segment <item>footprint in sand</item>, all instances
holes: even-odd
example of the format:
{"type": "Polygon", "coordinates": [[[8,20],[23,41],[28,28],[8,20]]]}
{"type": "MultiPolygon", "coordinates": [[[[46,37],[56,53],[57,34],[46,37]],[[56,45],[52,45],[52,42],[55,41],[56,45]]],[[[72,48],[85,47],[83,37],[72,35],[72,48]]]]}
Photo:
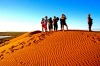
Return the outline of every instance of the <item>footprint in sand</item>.
{"type": "Polygon", "coordinates": [[[0,53],[3,53],[7,50],[4,50],[0,53]]]}
{"type": "Polygon", "coordinates": [[[13,52],[14,52],[14,49],[13,48],[9,48],[10,51],[13,52]]]}
{"type": "Polygon", "coordinates": [[[45,38],[45,34],[41,34],[41,37],[45,38]]]}
{"type": "Polygon", "coordinates": [[[96,42],[96,41],[95,37],[90,37],[93,39],[91,39],[95,44],[96,42]]]}
{"type": "Polygon", "coordinates": [[[39,40],[43,40],[45,37],[45,35],[42,35],[38,36],[39,40]]]}
{"type": "MultiPolygon", "coordinates": [[[[15,52],[13,51],[18,50],[16,47],[19,45],[14,46],[14,45],[10,48],[8,49],[12,52],[15,52]],[[14,49],[15,47],[17,49],[14,49]]],[[[8,53],[10,52],[5,52],[8,53]]]]}
{"type": "Polygon", "coordinates": [[[32,43],[30,41],[30,43],[26,45],[26,47],[31,45],[32,43]]]}
{"type": "Polygon", "coordinates": [[[33,40],[35,38],[33,37],[29,40],[33,40]]]}
{"type": "Polygon", "coordinates": [[[22,65],[26,63],[22,62],[20,62],[21,65],[22,63],[22,65]]]}
{"type": "Polygon", "coordinates": [[[91,40],[95,43],[97,42],[95,40],[91,40]]]}
{"type": "Polygon", "coordinates": [[[89,35],[86,36],[89,37],[89,35]]]}
{"type": "Polygon", "coordinates": [[[95,39],[93,36],[92,39],[95,39]]]}
{"type": "Polygon", "coordinates": [[[11,52],[6,52],[6,54],[7,54],[11,52]]]}
{"type": "Polygon", "coordinates": [[[24,48],[23,44],[19,49],[20,49],[24,48]]]}
{"type": "Polygon", "coordinates": [[[2,55],[4,54],[0,54],[0,57],[4,56],[2,55]]]}
{"type": "Polygon", "coordinates": [[[94,34],[94,35],[98,41],[100,41],[100,37],[98,35],[94,34]]]}
{"type": "Polygon", "coordinates": [[[82,35],[84,34],[83,32],[82,35]]]}
{"type": "Polygon", "coordinates": [[[0,60],[2,60],[4,58],[3,54],[0,54],[0,60]]]}
{"type": "Polygon", "coordinates": [[[14,48],[18,46],[14,46],[14,45],[10,48],[14,48]]]}
{"type": "Polygon", "coordinates": [[[19,41],[19,45],[21,45],[25,44],[25,42],[21,42],[21,44],[19,41]]]}
{"type": "Polygon", "coordinates": [[[100,58],[100,55],[96,55],[97,58],[100,58]]]}
{"type": "Polygon", "coordinates": [[[97,40],[94,36],[88,35],[87,36],[88,38],[95,43],[98,42],[95,40],[97,40]]]}
{"type": "Polygon", "coordinates": [[[33,36],[32,38],[31,38],[27,41],[28,43],[35,39],[33,36]]]}
{"type": "Polygon", "coordinates": [[[45,36],[45,35],[49,36],[53,33],[52,32],[48,32],[44,34],[42,34],[36,38],[38,38],[39,39],[34,39],[33,43],[39,44],[38,43],[43,40],[44,40],[45,36]]]}
{"type": "Polygon", "coordinates": [[[100,38],[97,38],[98,41],[100,41],[100,38]]]}
{"type": "Polygon", "coordinates": [[[35,39],[33,42],[34,43],[38,44],[39,42],[40,41],[35,39]]]}

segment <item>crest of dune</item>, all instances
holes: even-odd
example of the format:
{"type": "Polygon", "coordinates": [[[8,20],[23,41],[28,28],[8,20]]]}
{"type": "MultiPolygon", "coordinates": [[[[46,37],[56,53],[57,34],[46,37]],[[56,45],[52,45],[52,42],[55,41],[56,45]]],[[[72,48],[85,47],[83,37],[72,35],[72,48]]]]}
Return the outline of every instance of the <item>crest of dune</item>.
{"type": "Polygon", "coordinates": [[[0,66],[100,66],[100,32],[91,32],[78,30],[74,31],[75,30],[72,30],[68,31],[64,31],[66,32],[61,31],[53,32],[41,33],[41,31],[39,31],[29,32],[22,35],[9,41],[9,44],[8,44],[4,46],[0,47],[0,66]]]}

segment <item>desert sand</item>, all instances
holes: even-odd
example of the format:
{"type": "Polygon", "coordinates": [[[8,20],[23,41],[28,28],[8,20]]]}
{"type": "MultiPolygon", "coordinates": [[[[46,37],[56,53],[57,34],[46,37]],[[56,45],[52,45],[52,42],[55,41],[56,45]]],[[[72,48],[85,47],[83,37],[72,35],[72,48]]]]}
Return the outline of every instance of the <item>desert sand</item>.
{"type": "Polygon", "coordinates": [[[39,31],[37,31],[26,33],[20,36],[9,41],[9,44],[8,44],[4,46],[0,47],[0,66],[100,66],[100,32],[92,32],[77,30],[72,30],[68,31],[64,31],[66,32],[61,31],[53,32],[42,33],[39,31]]]}

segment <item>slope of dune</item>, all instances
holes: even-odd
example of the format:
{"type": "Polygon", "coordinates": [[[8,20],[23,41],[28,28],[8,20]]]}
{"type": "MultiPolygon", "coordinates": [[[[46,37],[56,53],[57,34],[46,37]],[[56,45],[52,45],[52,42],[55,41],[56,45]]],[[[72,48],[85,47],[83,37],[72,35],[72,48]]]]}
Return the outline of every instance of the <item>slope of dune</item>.
{"type": "Polygon", "coordinates": [[[100,66],[100,32],[95,32],[79,31],[75,31],[71,30],[73,31],[69,31],[61,32],[63,31],[52,32],[42,33],[38,31],[36,32],[27,33],[21,36],[14,39],[10,40],[9,44],[4,46],[0,47],[0,66],[100,66]]]}

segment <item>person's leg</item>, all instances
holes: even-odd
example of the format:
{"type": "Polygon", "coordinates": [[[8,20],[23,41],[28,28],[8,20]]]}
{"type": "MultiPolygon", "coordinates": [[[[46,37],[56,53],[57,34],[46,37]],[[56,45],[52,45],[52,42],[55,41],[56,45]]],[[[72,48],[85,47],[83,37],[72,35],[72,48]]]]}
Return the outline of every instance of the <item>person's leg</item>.
{"type": "Polygon", "coordinates": [[[88,31],[90,30],[89,27],[90,28],[88,23],[88,31]]]}
{"type": "Polygon", "coordinates": [[[51,23],[51,31],[53,31],[53,25],[51,23]]]}
{"type": "Polygon", "coordinates": [[[62,22],[61,24],[61,31],[62,29],[62,22]]]}
{"type": "Polygon", "coordinates": [[[47,25],[44,26],[45,32],[47,32],[47,25]]]}
{"type": "Polygon", "coordinates": [[[58,30],[58,23],[57,25],[57,29],[55,30],[58,30]]]}
{"type": "Polygon", "coordinates": [[[46,26],[46,33],[47,31],[47,24],[46,26]]]}
{"type": "Polygon", "coordinates": [[[62,25],[62,29],[64,32],[64,25],[62,25]]]}
{"type": "Polygon", "coordinates": [[[43,25],[42,28],[42,32],[44,32],[43,29],[43,25]]]}
{"type": "Polygon", "coordinates": [[[91,31],[90,26],[89,27],[89,31],[91,31]]]}
{"type": "Polygon", "coordinates": [[[49,29],[50,31],[49,27],[50,28],[48,23],[48,31],[49,29]]]}
{"type": "Polygon", "coordinates": [[[48,25],[48,28],[50,32],[50,25],[48,25]]]}
{"type": "Polygon", "coordinates": [[[68,25],[66,23],[66,28],[68,31],[68,25]]]}
{"type": "Polygon", "coordinates": [[[57,24],[55,24],[55,29],[57,32],[57,24]]]}
{"type": "Polygon", "coordinates": [[[56,28],[55,24],[54,23],[54,32],[56,28]]]}
{"type": "Polygon", "coordinates": [[[91,30],[92,24],[91,26],[90,24],[90,32],[91,30]]]}
{"type": "Polygon", "coordinates": [[[88,29],[89,27],[89,31],[91,31],[91,26],[90,23],[88,29]]]}
{"type": "Polygon", "coordinates": [[[52,31],[52,25],[50,25],[50,31],[52,31]]]}

